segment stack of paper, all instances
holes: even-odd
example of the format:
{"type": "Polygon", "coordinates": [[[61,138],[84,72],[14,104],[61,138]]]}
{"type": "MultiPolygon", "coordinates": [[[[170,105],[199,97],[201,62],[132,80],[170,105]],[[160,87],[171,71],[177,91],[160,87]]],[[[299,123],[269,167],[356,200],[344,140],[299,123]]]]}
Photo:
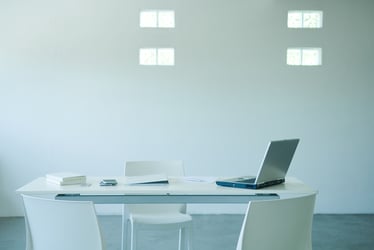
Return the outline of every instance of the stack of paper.
{"type": "Polygon", "coordinates": [[[128,184],[166,184],[168,183],[168,179],[166,175],[164,174],[154,174],[156,175],[151,175],[133,176],[126,176],[125,179],[125,183],[128,184]]]}
{"type": "Polygon", "coordinates": [[[68,185],[81,184],[85,184],[86,182],[86,176],[84,175],[79,174],[71,172],[58,172],[60,173],[56,173],[46,174],[46,179],[48,182],[60,185],[68,185]]]}

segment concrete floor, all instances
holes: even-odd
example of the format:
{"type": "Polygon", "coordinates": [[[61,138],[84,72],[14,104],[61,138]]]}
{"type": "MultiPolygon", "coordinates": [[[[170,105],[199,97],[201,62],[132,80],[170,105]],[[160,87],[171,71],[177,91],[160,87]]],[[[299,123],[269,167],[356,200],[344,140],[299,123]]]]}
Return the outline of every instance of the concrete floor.
{"type": "MultiPolygon", "coordinates": [[[[319,215],[314,215],[313,230],[313,250],[350,250],[354,249],[367,250],[374,250],[374,214],[368,215],[319,215]]],[[[235,249],[243,217],[242,215],[193,215],[194,231],[194,250],[226,250],[235,249]]],[[[22,217],[13,217],[9,218],[0,218],[0,250],[25,250],[25,234],[24,221],[22,217]]],[[[177,243],[176,239],[177,235],[171,232],[142,232],[142,239],[138,246],[138,250],[155,250],[159,249],[166,250],[176,249],[177,243]]],[[[120,250],[121,226],[121,220],[120,216],[99,216],[100,223],[107,250],[120,250]]]]}

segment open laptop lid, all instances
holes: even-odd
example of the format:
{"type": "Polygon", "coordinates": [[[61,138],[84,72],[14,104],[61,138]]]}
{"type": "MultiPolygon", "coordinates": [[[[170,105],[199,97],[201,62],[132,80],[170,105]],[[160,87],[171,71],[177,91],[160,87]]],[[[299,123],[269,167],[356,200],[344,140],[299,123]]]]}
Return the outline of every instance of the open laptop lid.
{"type": "Polygon", "coordinates": [[[289,139],[285,140],[272,141],[269,143],[264,157],[260,168],[258,172],[256,177],[255,184],[267,183],[276,180],[284,180],[285,177],[291,162],[300,139],[289,139]]]}

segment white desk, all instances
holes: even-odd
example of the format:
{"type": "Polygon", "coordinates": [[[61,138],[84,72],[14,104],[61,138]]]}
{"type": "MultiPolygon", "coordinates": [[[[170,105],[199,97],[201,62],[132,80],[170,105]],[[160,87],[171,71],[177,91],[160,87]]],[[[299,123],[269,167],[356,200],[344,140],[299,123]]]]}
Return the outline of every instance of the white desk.
{"type": "MultiPolygon", "coordinates": [[[[247,203],[252,200],[274,199],[278,199],[283,195],[290,196],[294,196],[318,192],[295,178],[286,178],[285,183],[257,190],[233,188],[228,187],[218,186],[213,181],[205,182],[195,178],[169,177],[169,184],[160,184],[152,185],[148,184],[132,185],[126,185],[124,176],[108,177],[87,177],[87,185],[77,185],[61,186],[54,184],[48,183],[44,177],[38,178],[18,189],[16,192],[20,194],[35,195],[53,195],[56,199],[73,200],[90,200],[97,204],[126,204],[149,203],[247,203]],[[116,186],[100,186],[99,184],[102,179],[113,179],[117,179],[118,183],[116,186]],[[190,180],[195,179],[195,181],[190,180]]],[[[26,250],[32,250],[29,231],[26,225],[26,250]]]]}
{"type": "Polygon", "coordinates": [[[279,198],[279,195],[296,195],[312,193],[316,191],[299,180],[291,177],[286,179],[285,183],[257,190],[233,188],[218,186],[214,182],[194,181],[187,177],[183,178],[169,177],[169,184],[150,184],[126,185],[123,176],[112,177],[94,177],[88,176],[86,186],[77,185],[61,186],[48,183],[44,177],[40,177],[18,189],[16,193],[32,195],[56,195],[56,199],[81,200],[91,200],[98,204],[125,204],[148,203],[247,203],[251,200],[268,199],[279,198]],[[119,183],[115,186],[100,186],[99,183],[103,178],[115,178],[119,183]]]}

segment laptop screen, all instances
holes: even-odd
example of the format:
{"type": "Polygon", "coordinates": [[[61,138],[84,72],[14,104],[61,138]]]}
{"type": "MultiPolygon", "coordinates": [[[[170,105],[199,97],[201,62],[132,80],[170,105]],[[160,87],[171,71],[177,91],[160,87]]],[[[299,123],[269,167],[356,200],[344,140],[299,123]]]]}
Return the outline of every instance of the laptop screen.
{"type": "Polygon", "coordinates": [[[299,139],[291,139],[289,140],[271,141],[269,144],[257,176],[255,183],[261,183],[274,180],[280,179],[284,179],[288,170],[297,146],[299,142],[299,139]]]}

